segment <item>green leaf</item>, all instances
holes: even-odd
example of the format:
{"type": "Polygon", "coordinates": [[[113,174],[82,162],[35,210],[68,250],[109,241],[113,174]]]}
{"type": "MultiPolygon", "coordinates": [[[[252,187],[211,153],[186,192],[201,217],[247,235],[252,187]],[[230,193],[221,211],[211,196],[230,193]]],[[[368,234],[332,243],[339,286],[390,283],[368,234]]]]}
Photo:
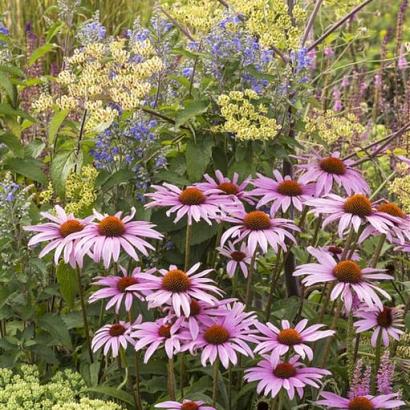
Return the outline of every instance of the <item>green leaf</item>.
{"type": "Polygon", "coordinates": [[[19,157],[23,157],[24,153],[24,148],[16,136],[11,133],[6,133],[2,135],[0,135],[0,142],[6,145],[15,155],[19,157]]]}
{"type": "Polygon", "coordinates": [[[112,174],[112,175],[103,182],[102,186],[103,190],[108,190],[112,188],[117,185],[119,185],[123,183],[127,183],[134,178],[135,178],[135,173],[133,172],[129,169],[120,169],[112,174]]]}
{"type": "Polygon", "coordinates": [[[75,296],[78,290],[78,287],[76,275],[76,271],[70,265],[60,262],[57,268],[56,273],[56,277],[60,288],[60,292],[65,301],[69,308],[73,308],[75,296]]]}
{"type": "Polygon", "coordinates": [[[67,116],[69,111],[67,110],[63,110],[55,113],[52,118],[49,125],[48,136],[48,140],[50,145],[53,145],[57,134],[59,129],[67,116]]]}
{"type": "Polygon", "coordinates": [[[26,119],[34,123],[37,121],[27,113],[21,110],[15,109],[9,104],[5,103],[0,103],[0,114],[2,114],[17,117],[21,117],[26,119]]]}
{"type": "Polygon", "coordinates": [[[198,139],[197,143],[191,140],[187,143],[186,152],[186,160],[188,177],[193,181],[200,180],[208,165],[211,157],[213,144],[213,139],[203,137],[198,139]]]}
{"type": "Polygon", "coordinates": [[[2,72],[0,72],[0,86],[4,89],[12,104],[15,105],[16,95],[16,91],[15,87],[11,81],[9,77],[9,76],[2,72]]]}
{"type": "Polygon", "coordinates": [[[50,42],[61,30],[64,26],[64,23],[62,22],[56,22],[54,25],[49,28],[47,32],[46,43],[50,43],[50,42]]]}
{"type": "Polygon", "coordinates": [[[175,125],[178,127],[185,123],[189,120],[196,117],[198,115],[202,114],[206,112],[209,106],[209,100],[196,100],[198,101],[191,100],[185,104],[185,109],[179,112],[176,117],[176,121],[175,125]]]}
{"type": "Polygon", "coordinates": [[[42,184],[46,184],[47,179],[42,169],[42,163],[36,159],[30,158],[8,158],[4,164],[5,168],[24,176],[34,181],[40,182],[42,184]]]}
{"type": "Polygon", "coordinates": [[[122,390],[119,390],[113,387],[105,386],[97,386],[86,389],[86,392],[97,393],[105,395],[119,400],[132,406],[134,406],[135,405],[134,400],[132,395],[122,390]]]}
{"type": "Polygon", "coordinates": [[[30,66],[34,64],[38,59],[42,57],[46,54],[54,49],[54,44],[47,43],[43,45],[35,50],[34,51],[31,55],[28,61],[28,65],[30,66]]]}
{"type": "Polygon", "coordinates": [[[15,66],[6,64],[0,64],[0,71],[11,74],[12,76],[17,77],[25,78],[25,73],[19,68],[15,66]]]}
{"type": "Polygon", "coordinates": [[[75,151],[71,150],[72,151],[63,151],[58,153],[53,159],[51,164],[51,168],[50,172],[53,185],[58,195],[64,195],[65,189],[65,183],[70,173],[74,168],[76,161],[76,155],[75,151]]]}
{"type": "Polygon", "coordinates": [[[72,343],[70,335],[64,322],[60,315],[54,315],[50,313],[45,313],[39,320],[39,326],[45,330],[54,338],[56,342],[60,343],[69,349],[72,349],[72,343]]]}

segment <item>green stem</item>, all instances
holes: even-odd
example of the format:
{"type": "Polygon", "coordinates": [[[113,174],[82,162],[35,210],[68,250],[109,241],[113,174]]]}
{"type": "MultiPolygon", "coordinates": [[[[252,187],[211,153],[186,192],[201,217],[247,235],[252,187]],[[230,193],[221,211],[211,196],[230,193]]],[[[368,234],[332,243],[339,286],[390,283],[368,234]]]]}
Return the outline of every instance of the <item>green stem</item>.
{"type": "Polygon", "coordinates": [[[382,342],[382,331],[380,330],[377,338],[375,354],[374,367],[372,374],[371,381],[371,394],[375,394],[376,392],[376,387],[377,375],[380,365],[381,358],[382,342]]]}
{"type": "Polygon", "coordinates": [[[352,311],[350,311],[348,317],[347,331],[346,344],[347,359],[348,365],[348,381],[349,381],[353,373],[354,369],[354,358],[353,341],[354,335],[353,320],[353,316],[352,311]]]}
{"type": "Polygon", "coordinates": [[[382,234],[379,239],[375,252],[371,261],[370,267],[374,268],[376,267],[381,254],[382,249],[386,238],[386,234],[382,234]]]}
{"type": "Polygon", "coordinates": [[[87,316],[86,305],[85,303],[83,290],[81,280],[81,275],[80,268],[77,267],[76,269],[78,286],[82,313],[83,319],[85,336],[87,343],[88,353],[89,351],[90,362],[93,363],[93,356],[91,348],[91,344],[89,330],[89,326],[87,316]]]}
{"type": "MultiPolygon", "coordinates": [[[[325,367],[330,351],[330,347],[332,342],[332,338],[328,337],[325,343],[324,349],[323,350],[323,354],[320,367],[325,367]]],[[[340,316],[343,305],[343,303],[340,299],[337,303],[336,310],[334,314],[332,323],[330,327],[330,330],[335,330],[337,325],[337,322],[340,316]]]]}
{"type": "Polygon", "coordinates": [[[354,232],[353,228],[351,228],[347,238],[346,239],[345,246],[343,252],[341,256],[341,260],[345,260],[348,255],[350,250],[351,250],[351,246],[354,241],[355,232],[354,232]]]}
{"type": "Polygon", "coordinates": [[[279,250],[276,259],[275,269],[272,273],[272,277],[270,290],[266,307],[265,316],[265,321],[269,321],[271,308],[272,307],[274,290],[277,283],[278,275],[279,272],[280,274],[281,260],[281,254],[282,250],[280,248],[279,250]]]}
{"type": "MultiPolygon", "coordinates": [[[[131,383],[132,392],[133,394],[137,410],[142,410],[142,406],[140,388],[140,367],[139,365],[140,355],[139,351],[135,351],[134,358],[134,363],[136,376],[135,391],[131,383]]],[[[128,314],[128,319],[131,326],[132,322],[133,324],[131,311],[129,311],[128,314]]]]}
{"type": "Polygon", "coordinates": [[[246,295],[245,300],[245,304],[248,309],[251,306],[252,300],[252,283],[253,275],[255,268],[255,266],[257,251],[256,249],[252,257],[249,269],[247,281],[246,295]]]}
{"type": "Polygon", "coordinates": [[[184,386],[185,370],[184,357],[182,353],[180,356],[180,372],[179,376],[180,388],[180,393],[182,399],[184,396],[184,386]]]}
{"type": "Polygon", "coordinates": [[[216,408],[217,397],[218,383],[219,364],[219,360],[217,359],[216,359],[213,366],[213,381],[212,400],[212,406],[216,408]]]}
{"type": "Polygon", "coordinates": [[[168,388],[168,394],[171,400],[175,401],[176,399],[175,377],[174,362],[173,358],[170,358],[168,362],[168,368],[167,366],[168,374],[167,386],[168,388]]]}
{"type": "Polygon", "coordinates": [[[188,270],[190,261],[190,251],[192,236],[192,225],[188,224],[187,223],[185,242],[185,251],[184,270],[186,271],[188,270]]]}

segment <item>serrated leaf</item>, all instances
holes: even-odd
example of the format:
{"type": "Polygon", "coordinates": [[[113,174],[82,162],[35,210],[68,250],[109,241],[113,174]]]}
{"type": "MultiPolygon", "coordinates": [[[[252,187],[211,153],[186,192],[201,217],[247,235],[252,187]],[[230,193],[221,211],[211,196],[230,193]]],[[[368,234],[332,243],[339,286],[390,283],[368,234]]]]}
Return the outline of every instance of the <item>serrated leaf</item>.
{"type": "Polygon", "coordinates": [[[75,296],[78,290],[77,278],[76,277],[76,272],[71,266],[64,263],[60,262],[57,268],[56,273],[56,277],[60,288],[60,292],[64,300],[70,309],[74,304],[75,296]]]}
{"type": "Polygon", "coordinates": [[[73,348],[71,338],[64,321],[59,315],[54,315],[50,313],[45,313],[39,320],[39,326],[45,330],[54,338],[56,342],[60,343],[69,349],[73,348]]]}
{"type": "Polygon", "coordinates": [[[16,156],[21,157],[24,155],[24,148],[16,136],[11,133],[7,133],[0,135],[0,142],[6,145],[16,156]]]}
{"type": "Polygon", "coordinates": [[[209,100],[193,100],[186,103],[184,110],[177,113],[175,126],[178,127],[185,123],[189,120],[197,116],[206,112],[209,106],[209,100]]]}
{"type": "Polygon", "coordinates": [[[54,49],[54,44],[46,43],[38,48],[33,52],[28,60],[28,65],[30,66],[34,64],[38,59],[42,57],[46,54],[54,49]]]}
{"type": "Polygon", "coordinates": [[[69,111],[67,110],[63,110],[55,113],[52,118],[49,124],[48,135],[48,140],[50,145],[53,145],[57,134],[59,129],[67,116],[69,111]]]}
{"type": "Polygon", "coordinates": [[[86,389],[86,392],[97,393],[111,397],[119,400],[125,403],[129,404],[133,406],[135,405],[134,400],[132,395],[122,390],[119,390],[113,387],[105,386],[97,386],[86,389]]]}
{"type": "Polygon", "coordinates": [[[203,137],[198,139],[196,143],[192,140],[187,143],[186,152],[186,160],[188,177],[193,181],[196,181],[201,179],[210,161],[211,156],[212,152],[212,148],[214,144],[212,139],[203,137]]]}
{"type": "Polygon", "coordinates": [[[65,191],[65,183],[69,174],[73,169],[75,165],[76,161],[76,155],[75,151],[67,151],[59,152],[53,159],[51,165],[51,177],[54,187],[56,191],[59,195],[63,195],[65,191]]]}
{"type": "Polygon", "coordinates": [[[42,169],[42,163],[36,159],[30,158],[8,158],[4,164],[5,168],[24,176],[30,179],[41,183],[46,185],[47,179],[42,169]]]}

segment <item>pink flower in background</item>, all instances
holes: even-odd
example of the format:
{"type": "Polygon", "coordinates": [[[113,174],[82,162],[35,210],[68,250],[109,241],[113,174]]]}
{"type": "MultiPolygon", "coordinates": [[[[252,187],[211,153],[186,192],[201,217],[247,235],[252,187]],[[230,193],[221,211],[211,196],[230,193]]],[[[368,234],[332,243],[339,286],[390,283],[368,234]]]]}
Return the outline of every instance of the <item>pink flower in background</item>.
{"type": "Polygon", "coordinates": [[[312,197],[315,191],[315,186],[311,183],[303,183],[288,176],[283,177],[278,170],[274,170],[273,173],[274,178],[270,178],[257,173],[257,178],[252,181],[252,183],[256,188],[250,192],[252,196],[262,197],[257,204],[257,208],[270,204],[272,205],[270,211],[272,216],[280,209],[284,212],[286,212],[292,204],[297,210],[302,211],[304,202],[312,197]]]}
{"type": "Polygon", "coordinates": [[[40,253],[39,258],[43,257],[54,250],[54,261],[56,265],[62,254],[64,262],[70,264],[74,269],[76,266],[76,261],[74,252],[77,241],[72,236],[72,234],[82,232],[87,224],[91,222],[93,217],[82,219],[75,218],[72,214],[67,214],[61,206],[57,205],[55,207],[56,216],[46,211],[40,213],[42,217],[47,219],[51,222],[30,226],[25,226],[24,230],[32,232],[38,232],[28,241],[28,246],[33,246],[42,242],[49,242],[40,253]]]}
{"type": "Polygon", "coordinates": [[[180,319],[173,323],[167,318],[161,318],[154,322],[146,322],[134,325],[132,328],[131,337],[135,339],[135,350],[138,351],[148,347],[145,353],[144,362],[146,364],[154,353],[160,348],[164,347],[167,355],[170,359],[181,350],[181,343],[183,340],[181,337],[181,326],[182,320],[180,319]]]}
{"type": "Polygon", "coordinates": [[[295,242],[295,237],[288,231],[292,230],[297,231],[300,229],[290,220],[281,218],[272,218],[267,213],[260,210],[256,210],[248,212],[244,209],[233,212],[231,216],[224,218],[224,221],[232,223],[236,225],[227,229],[221,237],[221,246],[223,247],[226,241],[230,238],[234,239],[238,242],[245,240],[247,241],[249,252],[253,255],[258,247],[266,254],[269,246],[273,248],[276,253],[279,247],[286,251],[286,245],[285,241],[287,237],[291,241],[295,242]]]}
{"type": "Polygon", "coordinates": [[[255,353],[264,354],[270,353],[272,357],[279,357],[285,354],[291,349],[304,359],[307,356],[310,361],[313,360],[313,351],[306,343],[316,341],[334,335],[335,331],[331,330],[319,330],[326,325],[320,324],[313,325],[306,328],[308,320],[304,319],[294,326],[290,325],[289,321],[285,320],[281,320],[281,329],[270,323],[263,324],[261,323],[256,323],[256,326],[262,336],[257,336],[260,340],[255,349],[255,353]]]}
{"type": "Polygon", "coordinates": [[[384,273],[385,269],[367,268],[361,268],[354,260],[347,260],[337,261],[328,253],[315,248],[309,247],[308,252],[317,259],[319,263],[310,263],[298,266],[293,275],[296,276],[305,276],[301,282],[306,286],[311,286],[318,283],[323,283],[332,282],[334,285],[331,292],[331,300],[333,301],[340,297],[344,301],[344,305],[347,312],[351,312],[354,296],[355,294],[359,300],[371,307],[375,305],[381,308],[383,305],[377,293],[379,293],[388,299],[391,299],[388,293],[371,282],[375,280],[391,280],[393,277],[384,273]]]}
{"type": "Polygon", "coordinates": [[[130,333],[132,326],[142,321],[142,316],[140,315],[137,319],[132,325],[129,323],[122,321],[112,324],[108,324],[99,329],[96,333],[92,340],[91,345],[93,352],[97,351],[104,346],[103,353],[106,356],[111,348],[113,358],[114,357],[117,357],[119,352],[120,348],[126,349],[129,342],[133,347],[135,342],[130,333]]]}
{"type": "Polygon", "coordinates": [[[384,212],[377,211],[367,196],[360,194],[355,194],[349,197],[345,198],[330,193],[326,198],[317,198],[306,201],[306,205],[313,207],[313,212],[316,216],[324,214],[330,214],[323,221],[323,228],[333,222],[338,221],[338,233],[341,238],[349,230],[353,228],[355,232],[358,232],[361,226],[368,223],[378,232],[384,234],[388,234],[394,226],[394,224],[399,222],[398,218],[392,216],[384,212]]]}
{"type": "Polygon", "coordinates": [[[208,174],[204,174],[204,178],[207,182],[196,183],[195,186],[199,188],[203,191],[210,191],[218,193],[222,195],[226,195],[238,200],[253,204],[254,202],[248,191],[245,191],[250,183],[250,178],[246,178],[239,184],[239,177],[238,173],[234,173],[232,180],[224,176],[221,171],[217,170],[215,173],[216,179],[212,178],[208,174]]]}
{"type": "MultiPolygon", "coordinates": [[[[181,326],[189,329],[192,339],[195,340],[198,336],[201,324],[206,320],[212,317],[219,316],[223,316],[227,314],[228,312],[224,306],[235,301],[235,299],[230,299],[223,299],[212,304],[192,299],[190,305],[190,313],[189,317],[182,316],[183,320],[181,326]]],[[[174,311],[171,306],[168,316],[171,321],[176,319],[177,317],[174,311]]]]}
{"type": "Polygon", "coordinates": [[[245,374],[244,379],[248,382],[258,381],[257,389],[257,393],[274,398],[283,389],[285,389],[291,401],[294,397],[296,392],[302,399],[304,392],[304,387],[309,386],[316,388],[320,387],[319,382],[324,376],[332,374],[328,370],[317,368],[307,367],[303,367],[303,363],[299,361],[299,356],[296,355],[285,361],[280,360],[278,356],[267,356],[254,367],[245,370],[245,374]]]}
{"type": "Polygon", "coordinates": [[[257,343],[258,339],[254,336],[257,331],[254,327],[256,320],[256,316],[251,312],[244,312],[244,305],[240,303],[236,303],[227,309],[227,313],[222,316],[205,318],[201,324],[198,337],[194,340],[184,345],[183,351],[190,350],[193,355],[198,349],[201,350],[201,363],[205,367],[208,360],[212,365],[218,357],[224,367],[228,368],[230,363],[236,365],[238,361],[237,353],[247,356],[253,357],[253,352],[247,343],[257,343]]]}
{"type": "MultiPolygon", "coordinates": [[[[335,259],[339,261],[343,254],[344,249],[338,246],[332,245],[327,245],[329,246],[319,247],[317,249],[327,252],[332,255],[335,259]]],[[[356,261],[360,260],[359,252],[355,250],[351,256],[350,259],[356,261]]]]}
{"type": "Polygon", "coordinates": [[[332,409],[364,410],[391,409],[398,408],[406,404],[404,402],[397,399],[397,394],[393,394],[373,396],[369,395],[363,396],[357,396],[351,399],[342,397],[333,393],[324,391],[319,394],[324,398],[315,402],[316,405],[325,406],[332,409]]]}
{"type": "Polygon", "coordinates": [[[220,254],[224,256],[229,259],[229,260],[226,266],[226,271],[229,277],[232,278],[239,267],[245,278],[248,276],[248,267],[251,263],[252,255],[249,251],[246,243],[242,243],[239,249],[235,247],[233,243],[229,241],[225,247],[221,247],[217,248],[220,254]]]}
{"type": "Polygon", "coordinates": [[[154,406],[155,408],[159,408],[171,410],[216,410],[215,408],[207,405],[202,401],[197,401],[183,400],[182,403],[177,402],[173,401],[168,401],[160,403],[154,406]]]}
{"type": "MultiPolygon", "coordinates": [[[[410,239],[410,216],[405,213],[399,206],[394,203],[385,201],[377,205],[376,208],[378,212],[386,214],[387,217],[391,217],[393,224],[385,234],[387,239],[390,243],[394,243],[397,241],[402,244],[403,244],[410,239]]],[[[363,231],[359,239],[359,243],[363,242],[366,239],[371,236],[379,234],[379,232],[372,226],[367,226],[363,231]]]]}
{"type": "Polygon", "coordinates": [[[403,317],[403,309],[399,307],[387,307],[389,306],[375,307],[362,306],[353,314],[360,319],[354,323],[357,333],[361,333],[369,330],[373,330],[371,341],[372,346],[375,347],[380,333],[385,347],[389,345],[389,336],[396,340],[400,340],[400,335],[405,332],[400,328],[404,328],[403,317]]]}
{"type": "Polygon", "coordinates": [[[331,192],[335,184],[345,190],[348,196],[355,193],[369,193],[370,189],[360,172],[352,167],[353,161],[340,159],[340,152],[335,152],[327,157],[312,156],[307,164],[298,165],[299,168],[306,172],[298,179],[302,183],[307,183],[312,182],[316,183],[315,196],[325,195],[331,192]]]}
{"type": "Polygon", "coordinates": [[[171,207],[166,213],[167,217],[176,212],[176,217],[173,223],[176,223],[186,215],[190,226],[193,221],[198,222],[202,219],[211,225],[211,220],[219,220],[224,213],[222,209],[225,205],[232,206],[232,199],[227,196],[223,196],[218,192],[213,191],[207,192],[195,186],[188,187],[182,190],[174,185],[164,183],[162,186],[152,185],[156,192],[146,194],[146,196],[154,200],[146,205],[146,208],[159,207],[171,207]]]}
{"type": "Polygon", "coordinates": [[[82,262],[84,255],[91,250],[95,262],[104,261],[104,268],[108,268],[111,262],[117,262],[122,248],[131,258],[139,260],[136,250],[145,256],[149,256],[147,249],[152,250],[156,249],[143,238],[162,239],[163,235],[153,229],[154,225],[145,221],[133,221],[136,210],[132,208],[131,214],[121,219],[122,212],[118,212],[114,215],[103,215],[94,210],[94,215],[98,222],[93,222],[87,225],[82,231],[72,234],[72,237],[79,240],[76,246],[76,257],[77,261],[82,262]]]}
{"type": "MultiPolygon", "coordinates": [[[[200,263],[196,263],[186,272],[179,269],[174,265],[170,265],[169,269],[160,269],[159,272],[162,276],[157,276],[147,273],[141,273],[140,275],[145,282],[140,285],[135,285],[136,290],[141,290],[152,291],[152,293],[145,298],[150,303],[150,307],[158,307],[167,304],[172,305],[175,313],[178,317],[181,315],[181,308],[186,317],[190,315],[190,304],[192,300],[202,301],[210,304],[214,304],[218,301],[215,296],[209,293],[210,292],[215,294],[222,295],[221,290],[216,287],[213,280],[204,277],[213,270],[209,269],[195,273],[200,268],[200,263]]],[[[134,286],[130,286],[129,290],[133,290],[134,286]]]]}
{"type": "MultiPolygon", "coordinates": [[[[92,285],[103,286],[102,288],[92,294],[89,299],[89,303],[93,303],[99,300],[110,298],[106,306],[106,310],[110,309],[113,306],[115,306],[115,312],[118,313],[123,302],[127,313],[131,309],[133,302],[136,298],[141,300],[145,300],[145,296],[149,293],[146,291],[141,292],[136,290],[134,285],[137,285],[141,280],[140,273],[141,275],[141,268],[139,267],[135,268],[129,276],[126,270],[120,265],[120,270],[121,276],[105,276],[97,277],[97,280],[92,285]],[[133,290],[128,289],[132,286],[134,286],[133,290]]],[[[157,270],[154,268],[144,272],[150,274],[154,273],[157,270]]]]}

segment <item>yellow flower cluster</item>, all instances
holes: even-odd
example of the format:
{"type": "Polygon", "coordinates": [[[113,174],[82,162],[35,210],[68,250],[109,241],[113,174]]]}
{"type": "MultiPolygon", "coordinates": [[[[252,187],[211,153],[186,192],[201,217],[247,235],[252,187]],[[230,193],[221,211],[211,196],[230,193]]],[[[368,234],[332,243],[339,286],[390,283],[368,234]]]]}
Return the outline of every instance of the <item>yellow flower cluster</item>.
{"type": "Polygon", "coordinates": [[[330,9],[335,14],[337,18],[340,18],[344,16],[356,6],[360,4],[363,0],[325,0],[325,5],[328,6],[329,11],[330,9]]]}
{"type": "Polygon", "coordinates": [[[354,139],[365,131],[365,127],[357,122],[356,118],[353,114],[341,115],[331,110],[323,111],[314,110],[311,115],[305,119],[305,132],[301,139],[308,139],[313,134],[318,135],[321,140],[329,144],[341,141],[348,143],[354,140],[354,139]]]}
{"type": "Polygon", "coordinates": [[[39,194],[39,203],[42,204],[50,203],[53,197],[54,193],[52,182],[49,182],[46,190],[41,191],[39,194]]]}
{"type": "Polygon", "coordinates": [[[225,120],[225,122],[222,126],[214,127],[214,131],[234,133],[239,140],[266,140],[273,139],[277,134],[280,128],[275,119],[267,117],[267,107],[260,101],[260,98],[255,91],[248,89],[243,92],[239,91],[232,91],[227,95],[220,95],[217,102],[221,109],[221,113],[225,120]]]}
{"type": "Polygon", "coordinates": [[[127,41],[125,38],[108,42],[98,42],[88,44],[80,49],[76,49],[71,57],[66,58],[65,69],[58,76],[57,81],[65,91],[62,96],[55,98],[48,94],[42,94],[33,105],[34,110],[38,112],[49,110],[56,105],[60,109],[72,111],[79,110],[87,110],[86,131],[100,131],[110,125],[119,113],[108,104],[113,102],[117,104],[124,110],[130,110],[136,108],[141,104],[141,100],[149,93],[151,87],[148,80],[163,69],[163,64],[149,40],[139,41],[127,41]]]}
{"type": "MultiPolygon", "coordinates": [[[[285,50],[297,49],[299,46],[303,23],[305,22],[306,16],[306,12],[301,6],[297,5],[293,8],[293,19],[289,14],[288,5],[286,0],[229,0],[228,3],[234,12],[244,16],[243,23],[246,29],[253,35],[259,38],[260,43],[262,47],[267,48],[274,46],[280,49],[285,50]]],[[[187,27],[194,33],[198,33],[202,34],[207,33],[222,19],[226,12],[225,8],[215,0],[179,0],[170,4],[168,12],[185,27],[187,27]]]]}
{"type": "Polygon", "coordinates": [[[388,191],[396,196],[397,200],[401,205],[406,213],[410,213],[410,167],[405,164],[399,164],[399,170],[403,175],[396,178],[388,185],[388,191]]]}
{"type": "Polygon", "coordinates": [[[167,8],[169,7],[168,12],[179,22],[185,27],[189,28],[192,32],[204,34],[209,32],[223,17],[224,7],[215,0],[179,0],[168,5],[167,8]]]}
{"type": "Polygon", "coordinates": [[[68,176],[66,183],[66,190],[65,195],[67,203],[65,208],[67,212],[79,216],[83,216],[89,213],[95,203],[96,197],[95,181],[98,175],[98,171],[90,165],[82,167],[81,173],[73,173],[68,176]]]}
{"type": "Polygon", "coordinates": [[[245,16],[245,24],[250,33],[258,37],[262,47],[268,48],[274,46],[283,50],[287,50],[298,49],[302,32],[302,26],[306,18],[306,12],[301,6],[295,5],[292,12],[293,16],[289,15],[287,0],[231,0],[230,2],[235,10],[245,16]]]}

